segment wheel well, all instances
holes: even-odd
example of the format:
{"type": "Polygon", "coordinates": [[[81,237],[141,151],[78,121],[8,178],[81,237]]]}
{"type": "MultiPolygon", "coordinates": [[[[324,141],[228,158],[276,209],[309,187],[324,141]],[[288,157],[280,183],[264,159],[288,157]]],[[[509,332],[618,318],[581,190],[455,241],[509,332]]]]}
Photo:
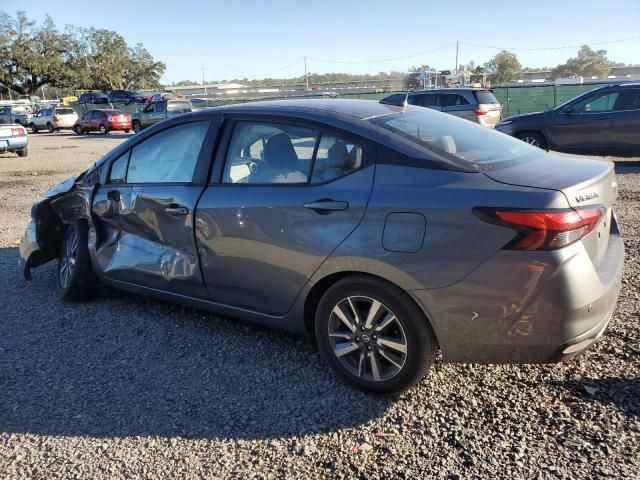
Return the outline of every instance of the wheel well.
{"type": "Polygon", "coordinates": [[[545,135],[542,131],[533,129],[524,129],[522,130],[516,131],[513,135],[514,137],[518,137],[526,133],[530,133],[540,135],[545,141],[546,143],[547,139],[545,135]]]}
{"type": "MultiPolygon", "coordinates": [[[[340,272],[329,275],[323,278],[314,285],[306,298],[304,308],[304,317],[305,329],[308,335],[315,338],[315,313],[320,300],[326,291],[334,284],[338,281],[350,276],[368,276],[385,282],[403,291],[412,303],[416,301],[400,287],[394,283],[384,278],[367,273],[355,271],[347,271],[345,272],[340,272]]],[[[418,306],[418,308],[422,311],[427,323],[433,334],[437,344],[439,345],[435,331],[425,312],[418,306]]]]}

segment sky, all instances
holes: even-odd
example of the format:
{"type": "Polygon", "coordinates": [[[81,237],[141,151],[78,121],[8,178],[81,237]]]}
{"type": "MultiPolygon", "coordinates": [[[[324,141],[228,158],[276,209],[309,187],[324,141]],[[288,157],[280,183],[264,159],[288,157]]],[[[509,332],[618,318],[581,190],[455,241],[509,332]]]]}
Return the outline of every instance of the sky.
{"type": "Polygon", "coordinates": [[[202,81],[202,68],[207,81],[237,78],[291,77],[304,75],[304,56],[309,72],[374,73],[393,70],[405,71],[413,65],[427,64],[439,70],[454,69],[457,41],[459,64],[483,64],[503,48],[511,50],[525,67],[552,67],[575,55],[579,45],[588,44],[595,49],[606,49],[611,61],[640,64],[640,0],[618,0],[604,3],[600,0],[472,1],[340,0],[198,1],[143,0],[122,2],[115,0],[93,6],[75,1],[0,0],[0,10],[13,15],[18,10],[24,10],[28,17],[41,22],[48,13],[60,30],[66,25],[111,29],[122,35],[130,45],[141,43],[159,60],[167,65],[163,81],[167,83],[188,79],[202,81]]]}

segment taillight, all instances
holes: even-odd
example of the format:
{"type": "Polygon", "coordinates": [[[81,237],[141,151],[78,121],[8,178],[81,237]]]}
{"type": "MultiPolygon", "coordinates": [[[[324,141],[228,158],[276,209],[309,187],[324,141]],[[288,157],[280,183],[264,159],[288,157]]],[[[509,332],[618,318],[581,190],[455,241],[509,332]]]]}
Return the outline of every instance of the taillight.
{"type": "Polygon", "coordinates": [[[476,116],[482,116],[487,114],[489,112],[482,110],[473,110],[473,111],[476,116]]]}
{"type": "Polygon", "coordinates": [[[59,121],[59,117],[56,115],[57,116],[53,116],[52,120],[55,122],[58,122],[59,121]]]}
{"type": "Polygon", "coordinates": [[[556,250],[574,243],[582,238],[595,228],[607,210],[601,206],[569,209],[528,210],[510,209],[475,208],[474,213],[480,218],[486,221],[515,230],[519,234],[508,244],[503,248],[514,250],[556,250]]]}
{"type": "Polygon", "coordinates": [[[26,132],[25,129],[17,127],[13,127],[15,128],[11,128],[11,136],[26,136],[26,132]]]}

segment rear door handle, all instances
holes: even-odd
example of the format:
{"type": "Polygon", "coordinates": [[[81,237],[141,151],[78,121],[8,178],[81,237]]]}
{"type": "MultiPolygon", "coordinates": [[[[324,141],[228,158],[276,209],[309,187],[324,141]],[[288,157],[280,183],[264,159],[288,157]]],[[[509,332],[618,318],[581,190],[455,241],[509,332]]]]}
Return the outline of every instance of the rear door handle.
{"type": "Polygon", "coordinates": [[[335,201],[330,199],[317,200],[319,201],[309,202],[304,204],[304,208],[317,211],[337,211],[346,210],[349,206],[348,202],[344,201],[335,201]]]}
{"type": "Polygon", "coordinates": [[[165,208],[165,212],[171,215],[186,215],[189,213],[189,209],[183,206],[173,204],[165,208]]]}

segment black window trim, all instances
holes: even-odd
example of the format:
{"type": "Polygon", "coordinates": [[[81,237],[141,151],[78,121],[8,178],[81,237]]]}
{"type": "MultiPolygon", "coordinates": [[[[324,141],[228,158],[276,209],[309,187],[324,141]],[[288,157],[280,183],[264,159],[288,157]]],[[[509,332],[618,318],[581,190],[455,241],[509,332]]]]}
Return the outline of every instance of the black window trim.
{"type": "Polygon", "coordinates": [[[344,178],[375,164],[375,142],[332,126],[298,117],[290,117],[266,114],[259,115],[243,114],[233,115],[226,115],[227,121],[215,158],[214,166],[210,175],[208,185],[240,187],[314,187],[324,185],[344,178]],[[311,163],[310,175],[305,183],[235,183],[223,182],[224,169],[236,124],[241,122],[250,123],[273,123],[302,128],[313,129],[318,132],[311,163]],[[323,182],[311,183],[311,179],[313,175],[313,167],[320,140],[324,134],[336,136],[352,142],[362,148],[362,155],[361,166],[345,174],[323,182]]]}

